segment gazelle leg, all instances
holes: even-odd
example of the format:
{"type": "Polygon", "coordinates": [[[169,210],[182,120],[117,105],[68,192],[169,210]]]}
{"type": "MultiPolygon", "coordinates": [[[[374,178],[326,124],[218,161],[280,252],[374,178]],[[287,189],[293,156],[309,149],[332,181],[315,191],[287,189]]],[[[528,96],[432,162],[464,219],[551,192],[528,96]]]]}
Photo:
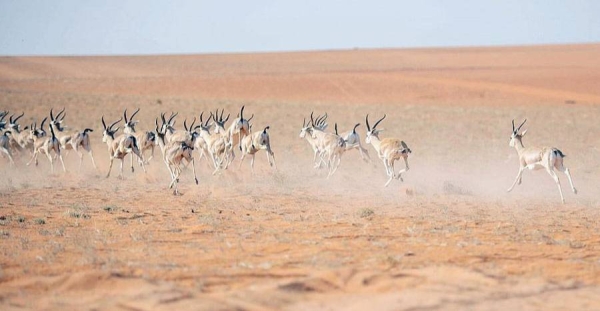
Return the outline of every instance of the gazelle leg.
{"type": "Polygon", "coordinates": [[[252,154],[251,163],[251,168],[252,172],[254,172],[254,168],[255,154],[252,154]]]}
{"type": "Polygon", "coordinates": [[[124,161],[124,157],[119,159],[121,160],[120,167],[120,173],[119,177],[120,179],[124,179],[123,171],[124,161]]]}
{"type": "Polygon", "coordinates": [[[134,172],[134,166],[133,164],[134,156],[133,154],[129,154],[131,155],[131,171],[134,172]]]}
{"type": "Polygon", "coordinates": [[[155,148],[153,144],[151,147],[151,154],[149,158],[145,161],[145,164],[149,164],[150,160],[152,160],[154,156],[154,154],[155,148]]]}
{"type": "Polygon", "coordinates": [[[54,173],[54,168],[53,164],[54,160],[52,156],[48,153],[50,152],[46,153],[47,156],[49,160],[51,167],[51,173],[54,173]]]}
{"type": "Polygon", "coordinates": [[[389,178],[385,185],[386,188],[394,178],[393,170],[390,174],[390,168],[386,160],[384,158],[384,162],[383,160],[386,170],[386,172],[389,178]]]}
{"type": "MultiPolygon", "coordinates": [[[[141,164],[142,168],[145,174],[146,172],[146,171],[142,156],[141,155],[140,151],[137,147],[133,149],[133,153],[137,156],[141,164]]],[[[133,154],[132,157],[132,164],[131,162],[132,168],[132,172],[133,170],[133,154]]]]}
{"type": "Polygon", "coordinates": [[[560,183],[560,181],[558,177],[552,168],[548,168],[547,171],[551,176],[554,180],[558,187],[561,198],[562,203],[564,204],[565,202],[562,190],[560,183]]]}
{"type": "Polygon", "coordinates": [[[37,167],[37,158],[38,152],[37,150],[35,151],[34,152],[29,162],[26,163],[26,167],[27,165],[28,167],[35,158],[36,164],[37,167]]]}
{"type": "Polygon", "coordinates": [[[241,169],[243,163],[244,157],[245,159],[245,154],[242,154],[240,158],[238,169],[241,169]]]}
{"type": "Polygon", "coordinates": [[[83,153],[81,152],[77,149],[75,149],[75,150],[78,155],[80,159],[79,168],[79,172],[81,172],[83,160],[83,153]]]}
{"type": "Polygon", "coordinates": [[[400,170],[398,173],[398,177],[397,178],[402,181],[403,181],[402,177],[401,176],[402,173],[404,173],[409,170],[409,166],[408,164],[407,157],[403,157],[403,159],[405,163],[405,168],[400,170]]]}
{"type": "Polygon", "coordinates": [[[61,155],[59,151],[58,156],[61,162],[63,169],[63,170],[66,174],[66,169],[63,159],[62,155],[61,155]]]}
{"type": "Polygon", "coordinates": [[[107,179],[110,175],[113,164],[114,159],[112,156],[110,159],[109,169],[107,174],[106,177],[107,179]]]}
{"type": "Polygon", "coordinates": [[[269,148],[268,153],[269,153],[272,160],[272,165],[270,160],[271,167],[272,166],[276,170],[277,168],[275,160],[274,154],[269,148]]]}
{"type": "Polygon", "coordinates": [[[195,160],[196,159],[192,158],[192,166],[194,178],[196,185],[200,184],[199,183],[198,180],[196,173],[195,166],[195,160]]]}
{"type": "Polygon", "coordinates": [[[91,147],[88,151],[88,153],[91,159],[94,169],[97,169],[97,166],[94,159],[93,154],[93,150],[92,152],[91,147]]]}
{"type": "Polygon", "coordinates": [[[515,186],[520,179],[521,181],[521,177],[523,172],[525,168],[526,167],[520,167],[516,178],[515,179],[515,180],[511,186],[507,191],[508,192],[512,191],[515,186]]]}
{"type": "Polygon", "coordinates": [[[573,193],[577,194],[577,190],[574,186],[572,180],[571,173],[570,175],[570,170],[567,168],[561,163],[557,169],[565,174],[566,174],[573,192],[573,193]]]}

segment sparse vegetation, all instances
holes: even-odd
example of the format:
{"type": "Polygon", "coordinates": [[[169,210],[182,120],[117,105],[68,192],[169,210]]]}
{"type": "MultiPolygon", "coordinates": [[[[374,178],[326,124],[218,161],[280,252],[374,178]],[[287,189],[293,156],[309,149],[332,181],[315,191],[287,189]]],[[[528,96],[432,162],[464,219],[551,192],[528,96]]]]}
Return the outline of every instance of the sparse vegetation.
{"type": "Polygon", "coordinates": [[[375,214],[373,210],[369,208],[362,208],[359,212],[358,214],[360,218],[370,218],[375,214]]]}
{"type": "Polygon", "coordinates": [[[45,219],[41,218],[36,218],[34,221],[34,223],[41,225],[46,224],[46,223],[45,219]]]}
{"type": "Polygon", "coordinates": [[[103,210],[110,213],[116,211],[118,208],[117,207],[113,205],[111,205],[103,207],[103,210]]]}

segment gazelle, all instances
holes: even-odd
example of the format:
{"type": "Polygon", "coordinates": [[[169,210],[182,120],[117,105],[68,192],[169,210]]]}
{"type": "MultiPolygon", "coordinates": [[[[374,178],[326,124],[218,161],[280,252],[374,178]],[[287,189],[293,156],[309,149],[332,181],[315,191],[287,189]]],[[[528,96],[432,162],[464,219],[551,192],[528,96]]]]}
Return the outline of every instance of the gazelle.
{"type": "Polygon", "coordinates": [[[184,142],[180,142],[174,141],[165,146],[165,152],[164,154],[166,163],[171,175],[171,180],[169,188],[174,188],[173,194],[176,195],[180,194],[177,185],[179,181],[179,177],[182,171],[182,160],[186,159],[188,163],[191,162],[194,176],[195,183],[198,184],[198,180],[196,175],[195,164],[193,153],[194,147],[188,145],[184,142]]]}
{"type": "MultiPolygon", "coordinates": [[[[143,158],[145,158],[143,153],[147,150],[151,150],[151,154],[149,158],[144,160],[144,164],[149,164],[149,162],[154,156],[154,151],[156,143],[156,134],[151,131],[140,132],[138,133],[135,128],[139,121],[133,119],[140,109],[138,108],[128,119],[127,114],[127,109],[125,109],[124,114],[124,125],[123,132],[126,134],[132,135],[136,137],[136,141],[137,143],[143,158]]],[[[134,156],[132,153],[131,158],[131,162],[134,156]]]]}
{"type": "Polygon", "coordinates": [[[573,192],[577,195],[577,191],[573,184],[569,169],[563,165],[563,160],[565,156],[559,149],[552,147],[523,147],[522,138],[527,133],[527,129],[519,134],[520,130],[527,120],[526,118],[519,127],[515,128],[514,119],[512,122],[512,126],[513,130],[510,139],[509,145],[515,148],[518,154],[520,164],[519,171],[515,180],[507,192],[509,192],[514,188],[517,183],[521,185],[522,175],[524,169],[535,170],[544,168],[554,180],[558,188],[562,203],[565,203],[563,194],[559,179],[554,169],[556,169],[566,174],[573,192]]]}
{"type": "MultiPolygon", "coordinates": [[[[119,130],[120,126],[113,130],[114,125],[115,125],[123,120],[121,118],[107,127],[102,115],[102,124],[104,129],[102,141],[107,144],[110,160],[110,164],[108,172],[106,176],[108,178],[110,175],[114,159],[116,158],[121,160],[120,173],[119,178],[123,179],[123,164],[125,156],[130,153],[135,153],[142,162],[142,168],[146,173],[146,170],[139,150],[137,146],[136,138],[132,135],[124,134],[115,137],[115,133],[119,130]]],[[[134,170],[132,165],[132,171],[134,170]]]]}
{"type": "Polygon", "coordinates": [[[10,147],[10,141],[11,131],[5,131],[4,133],[0,135],[0,152],[8,157],[10,162],[13,166],[17,166],[16,165],[13,159],[10,147]]]}
{"type": "Polygon", "coordinates": [[[9,122],[5,126],[7,130],[11,131],[12,135],[8,138],[10,139],[9,144],[12,150],[17,150],[20,154],[24,148],[20,142],[23,138],[21,128],[17,121],[24,116],[24,111],[21,115],[17,116],[13,119],[14,115],[9,116],[9,122]]]}
{"type": "Polygon", "coordinates": [[[94,169],[98,169],[97,168],[93,155],[93,151],[91,147],[90,138],[89,133],[94,131],[90,128],[86,128],[82,131],[72,131],[68,132],[62,124],[66,116],[64,107],[55,117],[53,114],[53,110],[50,111],[50,125],[57,134],[62,149],[68,153],[68,150],[74,150],[80,158],[79,171],[81,171],[83,160],[83,153],[79,149],[80,147],[87,151],[93,164],[94,169]]]}
{"type": "Polygon", "coordinates": [[[211,128],[210,120],[214,118],[212,112],[210,116],[203,124],[202,115],[201,113],[200,118],[200,125],[194,129],[200,129],[200,139],[206,144],[205,147],[208,154],[213,162],[214,168],[213,175],[217,173],[221,169],[225,169],[227,164],[227,143],[226,139],[222,134],[214,133],[210,133],[210,126],[211,128]]]}
{"type": "Polygon", "coordinates": [[[370,157],[368,153],[368,150],[363,147],[361,143],[359,134],[356,132],[356,128],[361,125],[358,123],[354,126],[353,130],[342,134],[341,136],[345,142],[345,146],[346,150],[357,149],[360,154],[362,159],[366,162],[370,162],[370,157]]]}
{"type": "Polygon", "coordinates": [[[383,161],[389,180],[385,183],[386,188],[394,178],[402,180],[401,174],[409,170],[408,160],[407,162],[408,155],[411,151],[405,142],[395,138],[387,138],[379,139],[379,133],[385,129],[377,129],[378,124],[386,118],[386,115],[376,122],[372,128],[370,126],[367,115],[365,120],[367,128],[367,132],[365,141],[373,146],[377,153],[379,158],[383,161]],[[405,161],[405,168],[400,170],[396,176],[394,166],[394,162],[401,158],[405,161]]]}
{"type": "Polygon", "coordinates": [[[251,155],[251,167],[253,171],[254,166],[255,154],[261,150],[265,150],[267,154],[267,158],[270,166],[276,168],[274,153],[271,149],[270,142],[270,138],[267,130],[269,130],[270,126],[266,126],[263,131],[251,134],[246,136],[242,139],[241,148],[241,155],[239,167],[240,169],[246,155],[251,155]]]}
{"type": "Polygon", "coordinates": [[[346,149],[346,141],[339,135],[337,127],[337,123],[335,123],[335,134],[331,133],[326,133],[318,131],[313,131],[313,138],[317,138],[321,152],[321,157],[325,162],[329,170],[328,174],[328,178],[335,173],[341,162],[341,158],[346,149]]]}
{"type": "MultiPolygon", "coordinates": [[[[179,193],[177,186],[179,177],[182,171],[181,165],[184,158],[188,161],[192,163],[193,172],[196,184],[198,184],[198,180],[196,176],[195,165],[195,161],[193,157],[194,146],[190,146],[185,142],[173,141],[169,143],[166,139],[166,134],[162,132],[158,124],[158,119],[155,119],[157,139],[156,140],[161,150],[161,154],[163,155],[163,160],[166,165],[171,177],[171,181],[168,188],[175,188],[173,195],[178,195],[179,193]]],[[[192,127],[188,128],[184,120],[184,126],[192,135],[194,143],[198,134],[193,131],[192,127]]]]}
{"type": "Polygon", "coordinates": [[[250,126],[249,121],[254,117],[254,113],[249,119],[244,119],[243,113],[246,106],[242,106],[239,114],[237,118],[232,121],[232,123],[227,130],[230,142],[232,143],[232,147],[234,147],[241,144],[242,139],[246,136],[250,134],[250,126]]]}
{"type": "Polygon", "coordinates": [[[313,118],[313,114],[311,111],[311,122],[307,123],[305,118],[299,135],[300,139],[305,138],[313,150],[314,154],[313,159],[314,164],[314,168],[320,168],[323,161],[321,157],[321,151],[319,148],[319,144],[317,139],[313,138],[313,131],[317,130],[322,131],[326,130],[327,124],[325,121],[327,114],[322,117],[317,116],[317,121],[315,122],[313,118]],[[319,158],[317,163],[317,157],[319,158]]]}
{"type": "Polygon", "coordinates": [[[34,152],[31,160],[25,165],[29,166],[34,159],[37,167],[38,163],[38,159],[37,158],[40,153],[44,153],[50,161],[51,168],[51,172],[54,173],[54,158],[50,154],[51,151],[55,151],[54,152],[60,160],[63,168],[63,171],[66,172],[66,170],[62,155],[61,154],[61,148],[60,143],[58,139],[55,134],[53,127],[49,125],[49,128],[51,132],[51,137],[47,137],[45,130],[43,128],[44,124],[48,117],[45,117],[42,122],[39,129],[35,129],[33,138],[34,142],[34,152]]]}

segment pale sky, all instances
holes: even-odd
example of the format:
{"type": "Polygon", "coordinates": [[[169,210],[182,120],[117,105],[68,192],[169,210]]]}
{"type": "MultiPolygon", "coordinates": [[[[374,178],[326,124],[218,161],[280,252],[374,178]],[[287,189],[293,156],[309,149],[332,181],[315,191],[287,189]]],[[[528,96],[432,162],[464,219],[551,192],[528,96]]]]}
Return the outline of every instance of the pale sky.
{"type": "Polygon", "coordinates": [[[456,0],[398,0],[308,0],[304,1],[280,0],[197,1],[183,0],[0,0],[0,55],[112,55],[135,54],[171,54],[282,51],[342,49],[512,45],[600,42],[600,1],[570,0],[456,0]]]}

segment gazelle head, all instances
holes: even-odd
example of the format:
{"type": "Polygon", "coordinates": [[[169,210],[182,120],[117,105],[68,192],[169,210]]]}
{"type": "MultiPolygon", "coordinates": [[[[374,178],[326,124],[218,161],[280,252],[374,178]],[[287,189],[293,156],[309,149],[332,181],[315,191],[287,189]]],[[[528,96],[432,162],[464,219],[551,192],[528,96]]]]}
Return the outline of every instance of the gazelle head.
{"type": "Polygon", "coordinates": [[[53,114],[53,109],[51,109],[50,114],[50,119],[51,117],[50,123],[49,125],[62,132],[64,130],[64,126],[63,128],[62,123],[65,117],[65,108],[63,108],[56,116],[56,118],[53,114]]]}
{"type": "Polygon", "coordinates": [[[124,132],[129,134],[134,133],[136,132],[135,127],[139,121],[140,120],[136,121],[133,119],[138,112],[139,112],[140,108],[138,108],[128,119],[127,114],[127,109],[125,109],[123,117],[125,122],[124,127],[124,132]]]}
{"type": "Polygon", "coordinates": [[[116,124],[122,121],[122,118],[121,118],[113,123],[109,126],[106,125],[103,115],[102,117],[102,124],[104,129],[102,141],[106,143],[109,139],[114,139],[114,135],[120,128],[119,126],[115,129],[112,128],[116,125],[116,124]]]}
{"type": "Polygon", "coordinates": [[[42,137],[46,136],[46,132],[44,129],[44,123],[46,122],[47,118],[46,116],[42,121],[40,125],[40,128],[37,128],[37,124],[35,122],[30,129],[29,139],[39,138],[42,137]]]}
{"type": "Polygon", "coordinates": [[[190,136],[192,141],[193,141],[200,135],[196,132],[196,128],[194,127],[196,120],[195,116],[190,126],[188,127],[187,123],[187,119],[184,120],[184,127],[185,131],[189,133],[190,136]]]}
{"type": "Polygon", "coordinates": [[[217,108],[216,114],[212,115],[213,119],[215,122],[215,133],[224,134],[225,132],[225,124],[229,119],[230,115],[229,113],[225,119],[223,119],[224,110],[223,108],[219,117],[218,109],[217,108]]]}
{"type": "Polygon", "coordinates": [[[308,132],[312,137],[312,127],[310,123],[306,123],[306,118],[304,118],[303,123],[299,136],[301,139],[305,137],[308,132]]]}
{"type": "Polygon", "coordinates": [[[9,117],[8,129],[16,132],[19,133],[21,129],[20,130],[20,126],[17,122],[20,118],[24,116],[24,111],[22,114],[13,119],[13,115],[9,117]]]}
{"type": "Polygon", "coordinates": [[[306,135],[306,133],[308,133],[312,136],[314,136],[314,129],[317,129],[323,131],[326,129],[328,124],[325,122],[328,116],[326,112],[323,116],[318,116],[315,120],[313,116],[315,112],[311,112],[311,114],[310,119],[312,120],[308,124],[304,118],[303,125],[303,126],[300,133],[300,138],[304,138],[306,135]]]}
{"type": "Polygon", "coordinates": [[[371,137],[375,137],[379,140],[378,134],[382,131],[385,129],[377,129],[378,124],[386,118],[386,117],[385,113],[384,116],[374,124],[374,125],[371,129],[368,119],[368,113],[365,120],[366,122],[367,130],[366,137],[365,139],[366,143],[371,143],[371,137]]]}
{"type": "Polygon", "coordinates": [[[512,133],[510,138],[509,145],[511,147],[515,147],[517,142],[518,141],[522,146],[521,138],[526,134],[527,130],[522,131],[524,132],[519,133],[520,130],[527,120],[526,118],[519,126],[520,127],[515,128],[515,124],[513,119],[512,122],[512,133]]]}
{"type": "Polygon", "coordinates": [[[205,121],[203,121],[203,111],[200,115],[199,122],[200,120],[200,124],[193,128],[194,132],[195,131],[198,129],[199,129],[208,133],[209,135],[210,133],[210,128],[212,125],[210,122],[210,121],[212,117],[212,113],[211,112],[211,117],[207,118],[207,120],[205,121]]]}
{"type": "Polygon", "coordinates": [[[174,119],[178,114],[179,113],[174,113],[172,112],[170,117],[167,119],[165,118],[165,114],[161,113],[162,124],[160,130],[161,133],[166,134],[168,130],[169,132],[173,133],[175,130],[174,126],[176,121],[174,119]]]}

